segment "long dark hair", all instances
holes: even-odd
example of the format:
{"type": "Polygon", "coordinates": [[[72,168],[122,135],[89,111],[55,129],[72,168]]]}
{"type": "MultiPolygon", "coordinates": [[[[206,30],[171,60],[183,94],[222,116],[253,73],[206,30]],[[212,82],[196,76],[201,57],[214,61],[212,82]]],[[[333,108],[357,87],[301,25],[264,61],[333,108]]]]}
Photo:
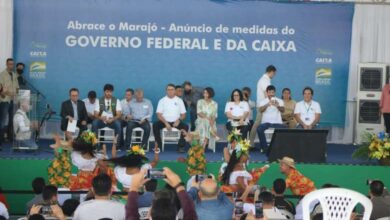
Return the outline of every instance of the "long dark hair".
{"type": "Polygon", "coordinates": [[[80,154],[84,154],[89,153],[93,158],[95,155],[95,151],[94,153],[95,148],[92,144],[88,143],[87,143],[83,140],[80,138],[78,138],[73,141],[72,146],[73,150],[82,153],[80,154]]]}
{"type": "Polygon", "coordinates": [[[234,102],[234,93],[237,92],[239,93],[240,101],[243,101],[243,95],[241,91],[242,90],[236,89],[234,89],[231,94],[231,98],[230,101],[233,102],[234,102]]]}
{"type": "Polygon", "coordinates": [[[141,168],[144,163],[148,161],[148,158],[144,156],[137,154],[138,155],[133,154],[129,154],[127,155],[107,160],[106,161],[114,163],[116,165],[118,165],[124,167],[136,167],[141,168]]]}
{"type": "Polygon", "coordinates": [[[233,171],[236,164],[240,162],[239,159],[240,158],[237,158],[236,150],[233,150],[232,154],[231,155],[230,159],[226,168],[222,176],[222,180],[223,184],[229,185],[229,182],[230,176],[233,171]]]}

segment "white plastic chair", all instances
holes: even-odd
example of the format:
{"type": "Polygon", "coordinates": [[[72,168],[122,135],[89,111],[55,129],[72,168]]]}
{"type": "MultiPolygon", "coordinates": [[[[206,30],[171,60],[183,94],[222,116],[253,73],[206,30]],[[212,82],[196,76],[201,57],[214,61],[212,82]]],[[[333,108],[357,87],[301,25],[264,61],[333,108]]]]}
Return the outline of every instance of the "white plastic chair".
{"type": "MultiPolygon", "coordinates": [[[[130,146],[135,145],[133,144],[137,144],[142,145],[142,141],[144,134],[144,130],[142,128],[138,127],[132,130],[131,142],[130,146]]],[[[147,141],[146,151],[149,151],[149,141],[147,141]]],[[[148,138],[149,140],[149,137],[148,138]]]]}
{"type": "Polygon", "coordinates": [[[364,207],[364,211],[363,220],[369,220],[373,208],[372,206],[372,202],[364,195],[354,191],[348,189],[338,188],[327,188],[314,191],[308,194],[302,199],[303,217],[304,220],[310,220],[310,204],[314,201],[319,201],[322,208],[323,214],[323,219],[330,220],[349,220],[355,206],[359,203],[364,207]]]}
{"type": "Polygon", "coordinates": [[[275,129],[273,128],[269,128],[264,131],[266,138],[267,145],[268,143],[269,145],[271,141],[273,136],[274,132],[275,129]]]}
{"type": "Polygon", "coordinates": [[[294,215],[290,212],[284,209],[279,209],[280,213],[287,218],[287,219],[292,220],[294,219],[294,215]]]}
{"type": "Polygon", "coordinates": [[[161,132],[162,146],[162,150],[164,153],[164,148],[166,143],[177,143],[180,138],[181,132],[176,128],[172,128],[170,132],[168,129],[164,128],[161,132]]]}
{"type": "Polygon", "coordinates": [[[141,207],[143,208],[139,208],[138,211],[140,218],[138,219],[143,220],[147,220],[149,216],[150,207],[141,207]]]}
{"type": "Polygon", "coordinates": [[[103,127],[105,128],[98,129],[98,142],[101,143],[112,143],[115,137],[115,131],[112,129],[108,127],[103,127]]]}

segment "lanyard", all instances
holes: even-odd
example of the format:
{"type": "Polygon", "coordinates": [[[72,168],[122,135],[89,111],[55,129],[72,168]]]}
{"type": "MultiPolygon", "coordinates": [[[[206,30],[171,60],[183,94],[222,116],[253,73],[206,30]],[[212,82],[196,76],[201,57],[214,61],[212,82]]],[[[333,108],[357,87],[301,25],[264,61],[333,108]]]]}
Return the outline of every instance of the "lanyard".
{"type": "Polygon", "coordinates": [[[306,113],[307,115],[311,107],[312,103],[310,103],[310,104],[307,108],[306,106],[306,102],[304,102],[304,104],[306,111],[306,113]]]}

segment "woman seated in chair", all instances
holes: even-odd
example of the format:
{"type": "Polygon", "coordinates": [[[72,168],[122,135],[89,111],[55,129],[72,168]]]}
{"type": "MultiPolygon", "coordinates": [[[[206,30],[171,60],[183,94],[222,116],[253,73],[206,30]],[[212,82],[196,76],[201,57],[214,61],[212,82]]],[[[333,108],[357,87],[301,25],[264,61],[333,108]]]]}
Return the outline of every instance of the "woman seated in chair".
{"type": "Polygon", "coordinates": [[[253,169],[250,173],[246,169],[246,164],[249,159],[248,151],[250,144],[248,140],[242,140],[236,144],[235,148],[232,152],[226,168],[220,178],[222,182],[223,186],[221,188],[222,191],[226,193],[235,192],[243,193],[249,184],[256,184],[262,174],[268,169],[268,165],[262,166],[264,167],[253,169]]]}
{"type": "Polygon", "coordinates": [[[296,128],[297,124],[297,122],[295,119],[294,115],[294,111],[296,103],[291,97],[291,90],[288,88],[284,88],[282,91],[282,97],[284,104],[284,112],[282,112],[282,118],[283,124],[287,126],[289,128],[296,128]]]}
{"type": "Polygon", "coordinates": [[[241,131],[242,137],[242,138],[246,138],[249,128],[249,120],[248,118],[250,109],[248,103],[249,102],[244,101],[242,92],[238,89],[234,89],[232,93],[231,92],[231,97],[230,101],[226,103],[225,109],[225,113],[228,119],[228,121],[226,125],[226,129],[230,132],[235,128],[239,129],[241,131]]]}
{"type": "Polygon", "coordinates": [[[203,91],[203,99],[200,99],[197,103],[197,113],[198,117],[196,121],[196,129],[200,136],[200,144],[205,148],[208,144],[210,137],[214,137],[215,139],[219,139],[217,132],[216,121],[218,109],[218,104],[212,99],[214,96],[214,90],[210,87],[206,87],[203,91]]]}
{"type": "Polygon", "coordinates": [[[121,183],[123,187],[123,191],[128,191],[131,185],[132,179],[132,175],[138,173],[142,169],[149,169],[154,168],[157,164],[159,160],[159,155],[160,151],[158,147],[154,149],[154,158],[152,162],[148,163],[148,159],[145,155],[145,153],[142,147],[138,145],[134,145],[128,152],[128,154],[123,156],[106,160],[107,161],[115,165],[114,171],[116,179],[121,183]]]}
{"type": "MultiPolygon", "coordinates": [[[[103,160],[106,159],[106,155],[105,151],[101,154],[95,152],[95,148],[97,141],[95,134],[90,131],[85,131],[77,138],[70,142],[61,141],[61,137],[57,136],[55,137],[56,143],[50,147],[55,148],[55,158],[50,165],[48,170],[49,174],[49,183],[59,186],[67,187],[73,190],[89,190],[92,186],[92,179],[97,175],[101,173],[107,173],[111,178],[114,186],[116,185],[116,181],[112,169],[109,168],[103,160]],[[77,176],[71,176],[71,168],[72,164],[78,168],[77,176]]],[[[117,147],[114,144],[113,148],[117,147]]]]}

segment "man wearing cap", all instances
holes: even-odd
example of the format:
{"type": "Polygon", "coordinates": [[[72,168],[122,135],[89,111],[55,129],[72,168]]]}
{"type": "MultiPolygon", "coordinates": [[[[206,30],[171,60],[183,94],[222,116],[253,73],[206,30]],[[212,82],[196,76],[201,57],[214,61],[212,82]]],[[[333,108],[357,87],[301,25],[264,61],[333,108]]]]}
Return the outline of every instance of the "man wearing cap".
{"type": "Polygon", "coordinates": [[[295,163],[294,159],[293,159],[289,157],[284,157],[280,160],[279,158],[280,166],[280,170],[286,177],[285,182],[286,180],[286,187],[290,189],[294,195],[298,195],[303,196],[315,190],[316,190],[315,186],[313,181],[303,175],[297,170],[296,171],[295,163]]]}

